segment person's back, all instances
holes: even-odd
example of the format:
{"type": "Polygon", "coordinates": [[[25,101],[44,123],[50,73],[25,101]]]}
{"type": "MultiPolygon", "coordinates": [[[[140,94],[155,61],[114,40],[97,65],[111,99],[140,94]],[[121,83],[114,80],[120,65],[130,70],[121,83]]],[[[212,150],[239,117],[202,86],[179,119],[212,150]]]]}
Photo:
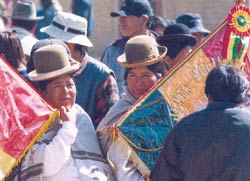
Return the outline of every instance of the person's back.
{"type": "Polygon", "coordinates": [[[101,61],[114,71],[116,78],[120,95],[123,91],[122,85],[123,85],[124,68],[119,65],[116,60],[120,55],[124,53],[126,43],[128,39],[137,35],[150,34],[148,35],[154,36],[147,28],[147,24],[149,16],[153,15],[153,11],[148,1],[146,0],[125,0],[122,4],[120,10],[111,12],[111,17],[119,17],[119,25],[120,29],[121,37],[107,46],[102,56],[101,61]]]}
{"type": "Polygon", "coordinates": [[[184,180],[191,181],[195,180],[204,181],[208,180],[215,181],[224,181],[233,180],[231,181],[246,180],[250,177],[250,120],[249,122],[250,111],[246,108],[241,108],[237,106],[245,99],[248,89],[249,84],[245,75],[233,66],[227,65],[221,65],[214,69],[210,72],[206,81],[205,93],[208,97],[209,102],[207,106],[204,110],[196,112],[182,119],[167,137],[163,150],[151,174],[151,180],[184,180]]]}

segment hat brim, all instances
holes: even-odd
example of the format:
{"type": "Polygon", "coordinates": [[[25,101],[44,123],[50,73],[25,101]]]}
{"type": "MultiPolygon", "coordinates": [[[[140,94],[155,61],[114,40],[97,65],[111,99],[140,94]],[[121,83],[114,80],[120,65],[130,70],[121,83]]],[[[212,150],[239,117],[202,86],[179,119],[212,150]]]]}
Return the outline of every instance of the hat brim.
{"type": "Polygon", "coordinates": [[[172,35],[165,35],[158,37],[157,42],[162,45],[164,45],[169,42],[178,41],[184,41],[188,42],[188,45],[192,46],[196,45],[197,41],[195,36],[191,35],[179,34],[174,34],[172,35]]]}
{"type": "Polygon", "coordinates": [[[110,16],[113,17],[125,16],[129,16],[124,12],[126,11],[120,10],[116,11],[114,11],[110,13],[110,16]]]}
{"type": "Polygon", "coordinates": [[[167,52],[167,48],[163,46],[158,46],[159,54],[159,56],[152,59],[144,60],[139,60],[135,62],[131,63],[127,62],[125,53],[120,56],[119,56],[117,60],[120,65],[126,68],[130,68],[144,66],[148,66],[156,63],[160,61],[165,57],[167,52]]]}
{"type": "Polygon", "coordinates": [[[40,81],[48,80],[64,75],[76,72],[79,68],[80,67],[80,63],[75,61],[69,63],[71,64],[71,65],[62,69],[54,71],[47,73],[37,73],[36,70],[31,71],[28,75],[28,76],[30,80],[35,82],[40,81]]]}
{"type": "Polygon", "coordinates": [[[32,21],[38,21],[44,19],[44,16],[41,16],[33,18],[27,18],[15,16],[10,16],[11,18],[15,20],[19,20],[32,21]]]}
{"type": "Polygon", "coordinates": [[[193,33],[197,32],[201,32],[205,34],[206,35],[208,35],[211,31],[208,30],[202,26],[197,26],[193,28],[190,28],[190,31],[193,33]]]}
{"type": "Polygon", "coordinates": [[[50,25],[46,27],[40,29],[40,31],[45,33],[52,37],[59,39],[60,39],[65,42],[70,43],[77,44],[89,47],[93,47],[93,45],[91,41],[86,37],[88,36],[82,35],[78,35],[68,32],[66,32],[52,25],[50,25]]]}

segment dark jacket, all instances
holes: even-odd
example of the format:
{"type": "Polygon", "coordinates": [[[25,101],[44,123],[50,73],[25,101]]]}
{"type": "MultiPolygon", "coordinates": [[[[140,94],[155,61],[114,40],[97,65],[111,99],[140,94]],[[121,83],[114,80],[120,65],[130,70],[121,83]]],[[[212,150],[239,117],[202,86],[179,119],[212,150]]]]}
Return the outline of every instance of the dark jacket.
{"type": "Polygon", "coordinates": [[[238,108],[236,104],[217,102],[209,103],[206,109],[192,114],[182,119],[170,133],[166,138],[164,147],[152,171],[150,176],[153,181],[214,181],[243,181],[250,180],[250,111],[243,108],[238,108]]]}

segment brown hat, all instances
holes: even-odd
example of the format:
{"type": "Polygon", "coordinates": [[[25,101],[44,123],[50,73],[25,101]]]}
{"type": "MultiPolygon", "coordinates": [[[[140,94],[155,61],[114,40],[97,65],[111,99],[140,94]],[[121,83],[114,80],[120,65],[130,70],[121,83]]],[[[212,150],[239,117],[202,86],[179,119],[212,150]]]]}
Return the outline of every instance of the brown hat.
{"type": "Polygon", "coordinates": [[[78,70],[80,65],[80,63],[76,61],[69,61],[69,58],[65,48],[61,45],[55,44],[53,45],[48,45],[40,48],[34,52],[33,57],[34,64],[35,68],[36,69],[28,74],[28,75],[31,81],[40,81],[47,80],[60,76],[72,73],[78,70]]]}
{"type": "Polygon", "coordinates": [[[165,57],[167,50],[167,48],[163,46],[158,46],[155,40],[149,36],[147,35],[139,35],[129,39],[125,46],[125,53],[118,57],[118,63],[122,66],[128,68],[136,67],[141,66],[148,66],[156,63],[160,61],[165,57]]]}

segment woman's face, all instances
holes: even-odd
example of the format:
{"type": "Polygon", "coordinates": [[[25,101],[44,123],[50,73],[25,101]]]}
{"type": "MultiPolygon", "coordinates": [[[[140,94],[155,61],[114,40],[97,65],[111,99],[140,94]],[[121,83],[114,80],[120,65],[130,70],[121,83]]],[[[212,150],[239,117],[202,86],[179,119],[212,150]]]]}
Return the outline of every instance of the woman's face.
{"type": "Polygon", "coordinates": [[[128,89],[129,91],[132,95],[134,97],[137,99],[139,98],[153,86],[157,82],[157,78],[155,74],[147,68],[145,67],[136,67],[138,68],[133,68],[129,71],[127,79],[128,89]]]}
{"type": "Polygon", "coordinates": [[[66,76],[62,76],[55,79],[47,85],[46,89],[44,92],[44,94],[48,101],[56,108],[61,108],[59,107],[64,106],[70,108],[71,108],[75,102],[76,98],[76,87],[73,78],[69,75],[64,75],[66,76]]]}

